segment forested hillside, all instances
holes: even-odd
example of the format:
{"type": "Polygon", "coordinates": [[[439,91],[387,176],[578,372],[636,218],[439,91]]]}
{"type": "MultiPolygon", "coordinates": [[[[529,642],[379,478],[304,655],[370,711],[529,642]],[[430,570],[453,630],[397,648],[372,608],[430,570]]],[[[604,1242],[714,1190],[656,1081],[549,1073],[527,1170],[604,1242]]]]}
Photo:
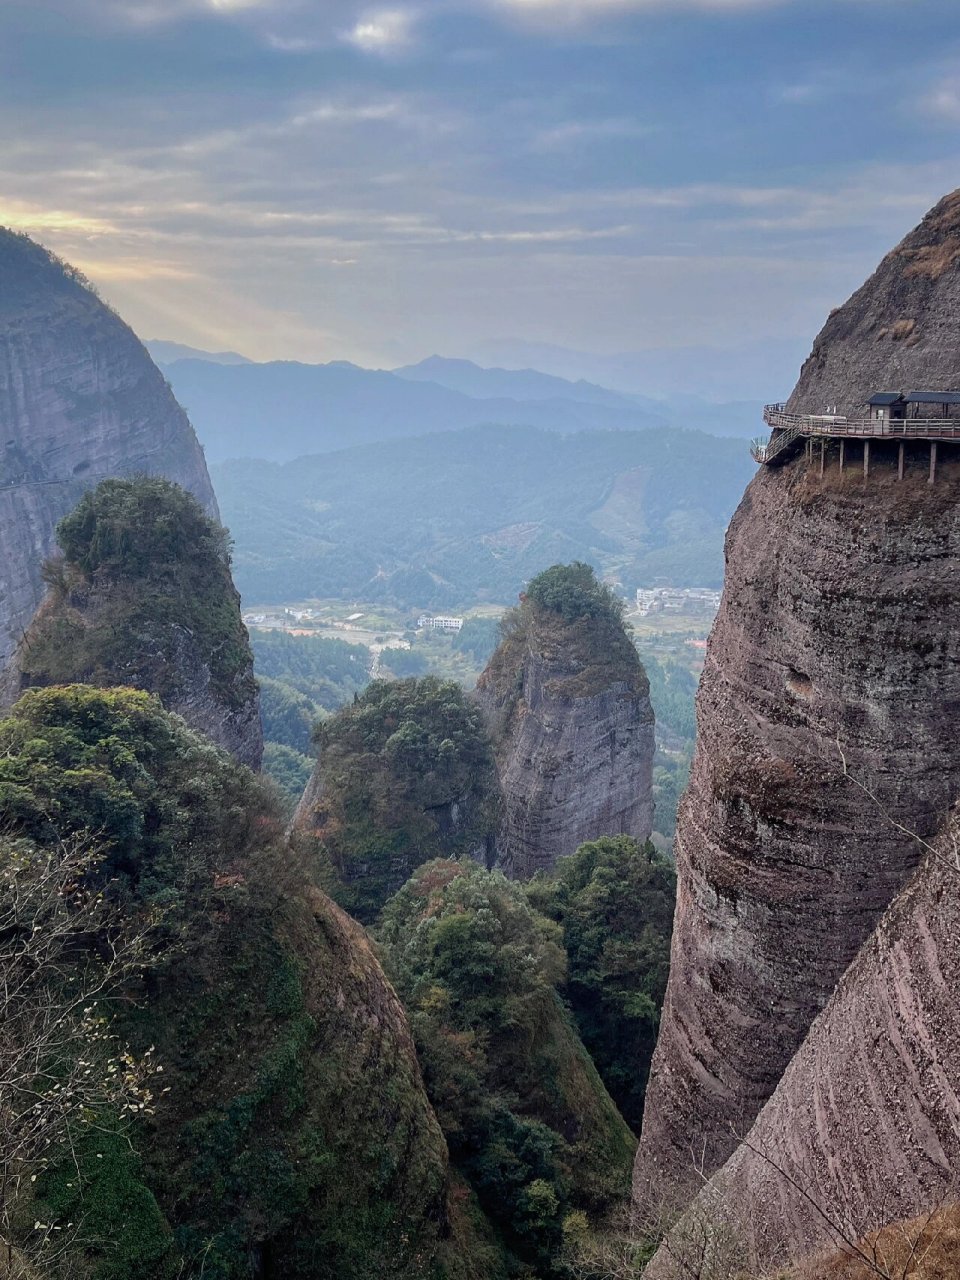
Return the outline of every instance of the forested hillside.
{"type": "Polygon", "coordinates": [[[476,600],[511,601],[526,581],[550,563],[580,559],[621,578],[627,590],[662,576],[679,585],[720,585],[724,529],[754,466],[742,442],[687,431],[594,432],[563,436],[527,428],[483,427],[302,458],[284,465],[243,458],[216,467],[215,480],[224,518],[235,540],[234,574],[245,603],[334,596],[386,601],[414,608],[440,608],[476,600]]]}

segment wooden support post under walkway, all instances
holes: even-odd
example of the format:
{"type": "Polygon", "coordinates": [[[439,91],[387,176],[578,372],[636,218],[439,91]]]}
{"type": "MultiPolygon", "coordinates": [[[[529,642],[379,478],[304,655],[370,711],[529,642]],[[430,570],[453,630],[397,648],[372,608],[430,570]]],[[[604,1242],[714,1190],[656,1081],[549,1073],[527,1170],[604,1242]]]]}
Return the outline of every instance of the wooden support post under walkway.
{"type": "Polygon", "coordinates": [[[821,437],[820,446],[820,460],[819,473],[821,477],[824,475],[825,463],[825,440],[821,437]]]}
{"type": "Polygon", "coordinates": [[[937,441],[931,441],[930,448],[930,470],[928,483],[933,484],[935,480],[937,456],[937,441]]]}
{"type": "Polygon", "coordinates": [[[869,476],[870,454],[870,439],[864,440],[863,473],[865,479],[869,476]]]}
{"type": "Polygon", "coordinates": [[[904,476],[904,455],[905,449],[904,442],[900,441],[899,446],[898,469],[898,480],[902,480],[904,476]]]}
{"type": "Polygon", "coordinates": [[[840,442],[839,465],[840,472],[842,473],[844,469],[845,457],[845,439],[841,437],[840,442]]]}

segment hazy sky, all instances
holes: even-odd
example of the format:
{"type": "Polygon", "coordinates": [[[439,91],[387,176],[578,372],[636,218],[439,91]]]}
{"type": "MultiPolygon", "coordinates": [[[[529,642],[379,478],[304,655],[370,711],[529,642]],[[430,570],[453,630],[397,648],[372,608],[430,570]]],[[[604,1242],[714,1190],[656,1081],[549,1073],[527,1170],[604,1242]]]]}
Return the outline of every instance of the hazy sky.
{"type": "Polygon", "coordinates": [[[941,193],[960,185],[960,3],[956,0],[427,0],[366,5],[349,0],[0,0],[0,222],[24,228],[82,267],[140,333],[252,355],[393,364],[431,353],[481,355],[495,338],[552,344],[601,353],[697,344],[740,346],[798,336],[806,346],[826,315],[941,193]]]}

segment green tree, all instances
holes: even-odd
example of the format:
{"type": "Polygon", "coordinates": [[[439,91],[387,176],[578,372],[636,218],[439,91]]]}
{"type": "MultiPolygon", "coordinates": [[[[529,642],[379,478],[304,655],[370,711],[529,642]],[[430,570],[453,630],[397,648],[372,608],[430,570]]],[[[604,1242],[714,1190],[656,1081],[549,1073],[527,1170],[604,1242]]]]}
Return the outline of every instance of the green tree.
{"type": "Polygon", "coordinates": [[[492,754],[479,711],[457,683],[426,677],[392,682],[376,681],[318,729],[320,800],[308,822],[328,872],[327,886],[334,897],[361,920],[372,921],[391,893],[396,891],[417,865],[439,855],[457,855],[484,848],[495,826],[497,794],[492,754]]]}
{"type": "MultiPolygon", "coordinates": [[[[148,945],[123,972],[106,1030],[139,1061],[153,1045],[162,1069],[151,1114],[136,1107],[124,1125],[102,1096],[92,1131],[53,1141],[22,1175],[30,1211],[20,1222],[24,1240],[33,1243],[34,1222],[83,1226],[62,1265],[70,1280],[165,1280],[169,1275],[244,1280],[254,1263],[265,1280],[454,1280],[434,1267],[445,1203],[447,1158],[396,1003],[361,929],[327,900],[287,850],[272,788],[203,739],[144,692],[73,687],[30,690],[0,724],[0,806],[7,831],[0,843],[0,965],[18,965],[23,979],[0,989],[0,1151],[13,1128],[6,1095],[18,1046],[65,992],[85,1018],[91,984],[112,960],[121,919],[150,922],[148,945]],[[86,848],[93,832],[96,857],[87,867],[64,861],[63,849],[86,848]]],[[[66,1025],[52,1028],[65,1063],[52,1081],[56,1105],[71,1062],[78,1060],[81,1103],[89,1103],[98,1044],[81,1044],[66,1025]]],[[[31,1087],[42,1084],[30,1059],[31,1087]]]]}
{"type": "Polygon", "coordinates": [[[267,742],[264,749],[263,770],[278,786],[283,794],[285,812],[292,814],[309,781],[316,763],[313,757],[302,754],[291,748],[276,742],[267,742]]]}
{"type": "Polygon", "coordinates": [[[567,622],[586,617],[597,617],[605,613],[622,620],[623,604],[611,589],[597,580],[593,568],[585,563],[577,561],[567,565],[555,565],[539,574],[529,582],[525,595],[537,607],[559,614],[567,622]]]}
{"type": "Polygon", "coordinates": [[[63,557],[48,563],[44,572],[52,594],[32,625],[18,658],[25,686],[83,682],[105,686],[130,685],[150,689],[167,702],[176,700],[185,667],[198,658],[209,670],[214,689],[229,707],[246,706],[256,695],[249,645],[231,575],[229,538],[225,530],[206,514],[193,496],[166,479],[142,476],[131,479],[108,479],[84,495],[73,512],[57,525],[57,540],[63,557]]]}
{"type": "Polygon", "coordinates": [[[385,907],[377,935],[389,970],[408,1008],[429,1095],[443,1127],[453,1159],[472,1187],[512,1256],[535,1267],[537,1276],[558,1276],[563,1217],[572,1207],[602,1215],[627,1191],[635,1144],[602,1084],[556,991],[566,972],[559,927],[532,910],[521,886],[471,863],[440,860],[423,865],[385,907]]]}
{"type": "Polygon", "coordinates": [[[259,674],[261,697],[260,705],[261,721],[265,740],[282,745],[303,755],[309,754],[315,728],[322,715],[320,708],[308,696],[284,681],[259,674]]]}
{"type": "Polygon", "coordinates": [[[553,876],[538,875],[526,887],[533,907],[560,925],[568,964],[564,994],[568,998],[583,1039],[609,1091],[635,1132],[639,1133],[645,1090],[667,981],[675,894],[675,872],[649,842],[642,846],[628,836],[606,837],[582,845],[573,856],[560,860],[553,876]]]}
{"type": "Polygon", "coordinates": [[[337,638],[293,634],[276,630],[265,631],[255,630],[250,633],[257,675],[277,680],[308,698],[319,709],[332,712],[348,701],[368,684],[372,653],[366,646],[347,642],[337,638]]]}
{"type": "Polygon", "coordinates": [[[470,655],[479,667],[483,667],[492,655],[499,641],[500,629],[500,619],[491,617],[473,616],[465,619],[462,628],[454,637],[453,646],[455,651],[462,652],[470,655]]]}

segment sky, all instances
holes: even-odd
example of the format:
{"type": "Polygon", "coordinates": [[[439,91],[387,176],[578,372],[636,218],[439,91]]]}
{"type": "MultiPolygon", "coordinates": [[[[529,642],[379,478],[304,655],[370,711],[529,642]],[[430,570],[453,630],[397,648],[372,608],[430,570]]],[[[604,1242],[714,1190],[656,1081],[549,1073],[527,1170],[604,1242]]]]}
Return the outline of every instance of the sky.
{"type": "Polygon", "coordinates": [[[386,368],[437,353],[520,364],[528,357],[574,375],[641,354],[719,349],[755,365],[759,386],[766,352],[805,352],[823,321],[939,196],[960,185],[960,2],[951,0],[387,0],[383,5],[344,0],[0,0],[0,223],[26,230],[81,268],[141,335],[242,352],[255,359],[350,360],[386,368]]]}

